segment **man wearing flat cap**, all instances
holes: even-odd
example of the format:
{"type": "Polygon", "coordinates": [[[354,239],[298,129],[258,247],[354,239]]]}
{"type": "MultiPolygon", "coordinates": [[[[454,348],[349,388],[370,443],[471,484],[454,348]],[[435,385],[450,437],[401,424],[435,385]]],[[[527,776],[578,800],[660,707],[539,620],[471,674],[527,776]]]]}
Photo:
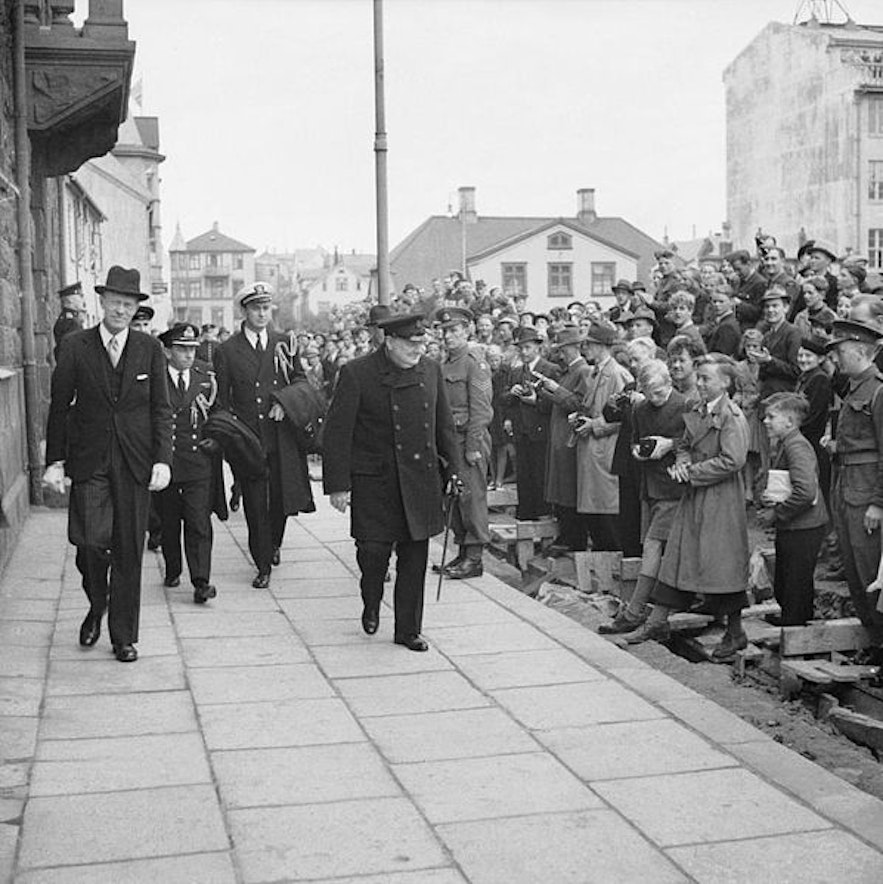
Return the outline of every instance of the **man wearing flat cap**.
{"type": "MultiPolygon", "coordinates": [[[[173,454],[171,483],[156,496],[160,518],[162,554],[165,566],[165,587],[179,587],[182,570],[181,537],[183,527],[184,552],[193,588],[193,601],[201,605],[216,595],[216,589],[210,582],[213,531],[211,521],[213,480],[221,465],[199,448],[203,436],[203,427],[217,398],[217,385],[213,371],[195,361],[201,334],[196,326],[189,323],[178,323],[158,337],[164,346],[168,362],[167,379],[173,418],[172,448],[173,454]]],[[[222,488],[214,488],[218,493],[221,518],[226,518],[222,488]]]]}
{"type": "Polygon", "coordinates": [[[831,265],[838,259],[834,247],[823,240],[817,239],[809,241],[805,245],[809,274],[824,277],[828,283],[828,289],[825,299],[825,303],[831,309],[836,311],[839,288],[837,277],[831,272],[831,265]]]}
{"type": "Polygon", "coordinates": [[[429,646],[421,634],[424,590],[429,538],[443,530],[443,490],[445,482],[455,477],[461,465],[458,442],[440,365],[425,357],[426,327],[423,314],[411,313],[379,320],[386,336],[382,348],[343,365],[326,420],[324,434],[323,484],[333,506],[342,513],[350,506],[351,536],[355,539],[357,560],[361,573],[362,627],[369,636],[377,633],[386,574],[393,546],[397,556],[394,595],[394,642],[414,651],[426,651],[429,646]]]}
{"type": "Polygon", "coordinates": [[[883,519],[883,378],[874,365],[874,357],[883,335],[877,327],[850,320],[838,320],[834,322],[833,337],[827,348],[835,352],[840,372],[848,378],[848,386],[839,415],[834,443],[835,478],[831,501],[850,596],[859,618],[870,634],[875,647],[872,663],[883,663],[883,614],[880,609],[880,592],[868,593],[867,589],[876,578],[881,554],[881,523],[883,519]]]}
{"type": "Polygon", "coordinates": [[[166,378],[166,363],[160,343],[151,336],[129,328],[131,318],[147,295],[141,292],[139,271],[112,265],[105,284],[96,286],[104,315],[98,326],[64,336],[53,378],[46,436],[47,468],[42,481],[52,489],[64,491],[66,474],[72,481],[67,535],[77,549],[76,563],[91,606],[80,628],[79,643],[88,648],[98,642],[103,614],[108,611],[108,626],[115,657],[123,663],[137,660],[142,559],[149,505],[149,492],[165,489],[170,479],[172,422],[166,378]]]}
{"type": "Polygon", "coordinates": [[[442,370],[460,444],[460,453],[465,465],[460,476],[467,491],[454,501],[452,525],[454,538],[459,548],[458,554],[445,569],[446,575],[457,580],[481,576],[483,572],[483,550],[490,540],[487,501],[487,482],[491,444],[489,428],[493,416],[491,372],[482,347],[470,343],[469,336],[473,314],[465,307],[444,307],[436,311],[435,320],[441,329],[446,349],[442,370]]]}
{"type": "Polygon", "coordinates": [[[82,285],[79,281],[59,289],[58,294],[61,304],[61,312],[53,327],[53,337],[55,342],[54,355],[57,362],[60,345],[66,334],[83,329],[83,319],[85,312],[82,285]]]}
{"type": "Polygon", "coordinates": [[[215,353],[214,362],[220,407],[231,412],[260,437],[267,464],[267,473],[262,477],[236,477],[241,490],[248,532],[248,546],[258,572],[251,585],[262,590],[269,586],[272,565],[279,565],[287,516],[316,510],[313,502],[305,452],[297,452],[282,463],[279,434],[291,428],[282,426],[287,419],[282,405],[273,399],[275,394],[305,376],[301,362],[288,337],[272,328],[273,296],[271,287],[266,282],[256,282],[243,288],[237,299],[244,318],[240,330],[219,346],[215,353]]]}

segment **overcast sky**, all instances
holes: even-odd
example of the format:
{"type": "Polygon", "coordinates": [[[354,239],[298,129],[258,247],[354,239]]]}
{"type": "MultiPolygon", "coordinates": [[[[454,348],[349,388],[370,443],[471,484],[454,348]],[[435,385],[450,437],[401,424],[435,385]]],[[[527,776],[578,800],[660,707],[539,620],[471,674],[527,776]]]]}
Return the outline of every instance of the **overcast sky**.
{"type": "MultiPolygon", "coordinates": [[[[594,186],[599,215],[620,215],[652,235],[684,239],[719,229],[725,214],[725,128],[722,71],[770,20],[792,22],[799,0],[384,0],[391,246],[431,214],[445,214],[460,185],[475,186],[478,215],[576,215],[576,189],[594,186]]],[[[137,41],[135,80],[143,78],[143,114],[159,116],[162,153],[162,208],[166,246],[179,221],[186,239],[199,235],[217,221],[222,231],[257,248],[283,250],[317,245],[375,251],[374,192],[372,0],[124,0],[131,39],[137,41]]],[[[880,0],[844,0],[855,21],[883,23],[880,0]]],[[[77,0],[80,20],[88,2],[77,0]]]]}

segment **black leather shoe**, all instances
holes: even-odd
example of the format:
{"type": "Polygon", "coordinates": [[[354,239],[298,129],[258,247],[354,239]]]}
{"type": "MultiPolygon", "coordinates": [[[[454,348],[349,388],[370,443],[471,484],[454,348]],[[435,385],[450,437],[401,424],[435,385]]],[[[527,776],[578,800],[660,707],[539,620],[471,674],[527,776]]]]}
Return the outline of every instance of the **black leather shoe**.
{"type": "Polygon", "coordinates": [[[230,495],[229,508],[231,512],[237,512],[240,507],[241,495],[234,493],[230,495]]]}
{"type": "Polygon", "coordinates": [[[97,616],[90,611],[80,626],[79,639],[80,646],[89,647],[93,647],[100,637],[101,625],[101,615],[97,616]]]}
{"type": "Polygon", "coordinates": [[[180,584],[180,576],[170,577],[167,576],[164,580],[165,587],[172,588],[178,587],[180,584]]]}
{"type": "Polygon", "coordinates": [[[203,604],[208,600],[216,597],[217,593],[216,587],[214,585],[206,583],[202,583],[195,586],[194,589],[193,599],[195,604],[203,604]]]}
{"type": "Polygon", "coordinates": [[[618,615],[609,623],[601,624],[598,629],[599,634],[623,634],[633,632],[640,626],[643,621],[639,620],[632,620],[623,615],[618,615]]]}
{"type": "Polygon", "coordinates": [[[481,577],[483,574],[483,566],[481,561],[477,561],[466,559],[459,564],[453,567],[445,569],[445,575],[451,579],[465,579],[481,577]]]}
{"type": "MultiPolygon", "coordinates": [[[[459,555],[444,565],[445,574],[452,568],[459,566],[463,561],[463,557],[459,555]]],[[[434,564],[430,567],[433,573],[439,573],[443,570],[441,564],[434,564]]]]}
{"type": "Polygon", "coordinates": [[[370,608],[366,606],[363,610],[361,621],[364,632],[369,635],[373,635],[377,632],[379,625],[379,610],[376,608],[370,608]]]}
{"type": "Polygon", "coordinates": [[[402,645],[415,652],[424,652],[429,650],[429,644],[421,635],[408,635],[406,636],[397,636],[393,639],[395,644],[402,645]]]}
{"type": "Polygon", "coordinates": [[[275,547],[273,551],[271,562],[272,566],[279,566],[281,559],[281,552],[279,547],[275,547]]]}
{"type": "Polygon", "coordinates": [[[135,662],[138,658],[138,653],[134,646],[130,644],[126,644],[124,645],[114,646],[114,655],[118,661],[127,663],[130,662],[135,662]]]}
{"type": "Polygon", "coordinates": [[[270,570],[265,571],[260,571],[252,582],[252,586],[257,589],[264,589],[269,587],[270,583],[270,570]]]}

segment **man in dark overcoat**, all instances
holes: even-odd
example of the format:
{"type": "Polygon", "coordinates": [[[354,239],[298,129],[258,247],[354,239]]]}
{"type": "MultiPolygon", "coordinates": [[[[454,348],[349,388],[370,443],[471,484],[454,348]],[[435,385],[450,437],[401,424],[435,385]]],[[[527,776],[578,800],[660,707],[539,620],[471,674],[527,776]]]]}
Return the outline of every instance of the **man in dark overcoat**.
{"type": "Polygon", "coordinates": [[[66,335],[83,329],[83,318],[85,314],[82,285],[80,282],[75,282],[57,291],[61,304],[61,311],[53,327],[53,336],[55,343],[54,356],[57,363],[61,342],[66,335]]]}
{"type": "MultiPolygon", "coordinates": [[[[182,571],[181,534],[183,525],[184,551],[194,591],[194,603],[201,604],[216,596],[216,588],[210,582],[213,531],[211,522],[213,479],[221,464],[198,448],[205,422],[217,396],[217,386],[213,371],[195,360],[199,339],[198,327],[189,323],[178,323],[159,336],[165,348],[168,361],[167,375],[173,418],[172,448],[173,454],[171,483],[155,496],[161,524],[161,545],[165,568],[165,586],[178,587],[182,571]]],[[[222,492],[219,496],[221,507],[225,499],[222,492]]]]}
{"type": "Polygon", "coordinates": [[[536,391],[540,376],[558,378],[558,368],[540,356],[541,337],[533,326],[523,326],[517,330],[517,344],[522,362],[509,368],[507,390],[501,398],[506,411],[505,419],[510,421],[516,449],[517,519],[534,520],[549,512],[544,496],[547,448],[552,403],[547,397],[539,398],[536,391]]]}
{"type": "Polygon", "coordinates": [[[281,423],[287,419],[282,406],[272,398],[275,393],[305,374],[288,336],[272,329],[273,297],[270,286],[260,281],[243,288],[238,299],[244,318],[241,329],[217,348],[214,359],[220,407],[229,411],[251,428],[259,437],[266,456],[267,470],[263,477],[235,477],[241,488],[247,526],[249,550],[258,572],[252,584],[255,588],[268,588],[270,581],[271,565],[278,564],[287,516],[315,510],[309,483],[301,482],[306,466],[305,454],[284,465],[280,456],[279,435],[281,423]],[[294,496],[285,494],[286,484],[294,476],[301,492],[294,496]]]}
{"type": "Polygon", "coordinates": [[[363,605],[362,624],[366,634],[376,633],[387,568],[394,544],[397,556],[394,602],[395,619],[394,640],[414,651],[425,651],[429,647],[421,635],[423,597],[429,538],[443,530],[443,484],[461,468],[457,435],[439,364],[425,357],[425,324],[422,314],[411,313],[379,321],[386,337],[382,348],[343,366],[324,427],[324,489],[334,507],[342,512],[351,506],[351,534],[356,542],[363,605]]]}
{"type": "Polygon", "coordinates": [[[91,607],[80,628],[80,644],[91,647],[99,639],[102,615],[108,610],[108,626],[115,655],[122,663],[137,660],[142,557],[149,507],[149,492],[162,490],[169,483],[171,458],[171,414],[166,377],[166,363],[160,343],[149,335],[128,328],[139,302],[148,297],[140,291],[139,271],[115,266],[109,268],[106,284],[96,286],[104,314],[99,326],[64,336],[53,378],[47,428],[45,485],[63,491],[66,474],[72,482],[68,526],[69,539],[77,548],[76,560],[91,607]]]}

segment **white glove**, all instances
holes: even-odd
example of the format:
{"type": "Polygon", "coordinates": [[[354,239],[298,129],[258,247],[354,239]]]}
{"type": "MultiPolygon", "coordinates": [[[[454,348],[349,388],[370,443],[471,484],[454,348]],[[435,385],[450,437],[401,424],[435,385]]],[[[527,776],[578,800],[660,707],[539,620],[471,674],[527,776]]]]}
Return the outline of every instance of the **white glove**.
{"type": "Polygon", "coordinates": [[[148,487],[150,491],[162,491],[169,485],[171,477],[171,471],[169,466],[164,463],[155,463],[152,468],[152,472],[150,482],[148,487]]]}
{"type": "Polygon", "coordinates": [[[42,484],[60,494],[64,494],[70,481],[65,475],[64,466],[63,462],[55,462],[47,467],[42,478],[42,484]]]}

